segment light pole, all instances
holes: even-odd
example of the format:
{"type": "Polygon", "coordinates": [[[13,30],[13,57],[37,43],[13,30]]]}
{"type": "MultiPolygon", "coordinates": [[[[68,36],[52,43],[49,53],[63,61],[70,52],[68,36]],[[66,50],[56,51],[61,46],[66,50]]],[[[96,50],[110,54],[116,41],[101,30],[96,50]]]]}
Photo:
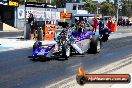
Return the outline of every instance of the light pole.
{"type": "Polygon", "coordinates": [[[117,22],[118,20],[119,16],[118,18],[119,14],[119,10],[118,12],[119,8],[119,0],[117,0],[117,12],[116,16],[117,14],[116,18],[117,22]]]}
{"type": "MultiPolygon", "coordinates": [[[[50,7],[50,20],[52,24],[52,9],[50,7]]],[[[49,2],[50,3],[51,5],[51,0],[49,2]]],[[[47,4],[48,2],[47,0],[46,1],[47,4]]]]}
{"type": "Polygon", "coordinates": [[[99,14],[99,8],[97,6],[97,17],[99,14]]]}
{"type": "MultiPolygon", "coordinates": [[[[47,10],[45,6],[45,18],[44,22],[46,25],[46,21],[48,19],[46,18],[47,10]]],[[[46,0],[46,4],[47,2],[47,0],[46,0]]]]}
{"type": "MultiPolygon", "coordinates": [[[[51,18],[51,25],[52,23],[52,8],[50,8],[51,18]]],[[[50,4],[51,4],[51,0],[50,0],[50,4]]]]}
{"type": "MultiPolygon", "coordinates": [[[[64,8],[64,14],[66,14],[66,8],[64,8]]],[[[66,19],[64,17],[64,22],[66,22],[66,19]]]]}
{"type": "Polygon", "coordinates": [[[26,0],[24,0],[24,6],[25,4],[24,9],[24,39],[27,39],[27,35],[26,28],[26,0]]]}

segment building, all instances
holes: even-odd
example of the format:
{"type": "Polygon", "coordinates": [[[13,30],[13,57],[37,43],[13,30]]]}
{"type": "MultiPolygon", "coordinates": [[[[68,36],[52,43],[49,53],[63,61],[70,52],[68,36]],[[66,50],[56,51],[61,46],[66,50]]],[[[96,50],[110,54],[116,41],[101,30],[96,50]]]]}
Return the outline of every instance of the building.
{"type": "MultiPolygon", "coordinates": [[[[72,13],[72,16],[77,16],[81,14],[82,16],[82,14],[88,16],[88,15],[90,16],[94,16],[90,14],[88,14],[88,12],[89,11],[85,10],[85,6],[86,2],[72,1],[74,2],[67,2],[66,4],[66,8],[56,8],[42,7],[38,7],[36,8],[35,6],[31,7],[33,6],[26,7],[26,18],[30,17],[29,16],[29,13],[33,13],[33,14],[37,21],[51,21],[53,24],[56,20],[59,21],[64,21],[71,22],[71,19],[67,20],[64,20],[60,19],[60,14],[61,12],[65,12],[72,13]]],[[[19,29],[23,29],[24,25],[24,11],[25,13],[24,9],[24,5],[19,5],[19,7],[17,9],[17,21],[16,23],[18,24],[16,24],[19,29]]],[[[48,4],[46,3],[40,3],[43,4],[48,4]]],[[[33,3],[36,4],[38,3],[33,3]]]]}
{"type": "Polygon", "coordinates": [[[89,11],[85,10],[85,6],[86,2],[69,2],[67,3],[66,4],[66,8],[58,8],[57,11],[61,12],[65,10],[67,12],[72,13],[72,15],[83,14],[88,14],[88,12],[89,11]]]}
{"type": "MultiPolygon", "coordinates": [[[[51,4],[47,3],[41,3],[31,2],[27,2],[26,5],[26,22],[28,20],[30,12],[31,13],[34,15],[35,21],[41,21],[41,24],[43,22],[50,21],[51,23],[55,23],[55,21],[60,19],[60,12],[57,12],[57,11],[56,7],[51,4]]],[[[16,22],[17,20],[16,26],[17,24],[17,28],[22,29],[24,28],[24,22],[25,16],[25,12],[24,8],[25,10],[25,5],[19,5],[19,7],[17,9],[17,18],[16,22]]]]}
{"type": "Polygon", "coordinates": [[[16,9],[19,5],[18,0],[0,0],[0,21],[7,24],[11,26],[15,26],[15,21],[16,13],[16,9]]]}
{"type": "Polygon", "coordinates": [[[96,14],[89,14],[89,13],[85,8],[86,2],[83,2],[78,1],[74,2],[67,2],[66,4],[66,8],[60,8],[56,9],[60,12],[64,12],[63,11],[68,13],[72,13],[72,18],[73,16],[72,20],[65,20],[69,23],[73,23],[75,19],[74,17],[76,17],[77,21],[78,20],[84,19],[82,17],[92,17],[96,16],[96,14]],[[83,16],[81,17],[79,16],[83,16]]]}

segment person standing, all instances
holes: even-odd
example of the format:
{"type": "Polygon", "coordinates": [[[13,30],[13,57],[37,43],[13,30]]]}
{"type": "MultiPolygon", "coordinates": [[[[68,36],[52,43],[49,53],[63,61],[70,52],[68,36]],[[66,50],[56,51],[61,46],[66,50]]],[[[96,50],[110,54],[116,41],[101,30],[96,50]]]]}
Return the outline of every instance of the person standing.
{"type": "Polygon", "coordinates": [[[123,25],[123,18],[122,17],[120,22],[122,27],[123,25]]]}
{"type": "Polygon", "coordinates": [[[93,31],[97,32],[96,31],[98,25],[98,21],[97,18],[94,18],[93,27],[93,31]]]}
{"type": "Polygon", "coordinates": [[[99,24],[99,28],[100,30],[104,28],[104,24],[103,19],[100,19],[99,24]]]}
{"type": "Polygon", "coordinates": [[[113,24],[112,17],[110,17],[107,23],[107,27],[111,30],[109,31],[112,31],[113,24]]]}
{"type": "Polygon", "coordinates": [[[82,28],[83,24],[81,21],[78,26],[78,32],[82,32],[82,28]]]}
{"type": "Polygon", "coordinates": [[[104,29],[104,24],[103,19],[100,19],[99,24],[99,32],[104,29]]]}
{"type": "Polygon", "coordinates": [[[35,37],[35,31],[34,22],[34,18],[32,13],[30,13],[30,15],[28,19],[28,23],[30,24],[30,29],[31,35],[31,39],[34,39],[35,37]]]}
{"type": "Polygon", "coordinates": [[[72,29],[70,25],[71,24],[68,24],[67,29],[68,38],[72,33],[72,29]]]}
{"type": "Polygon", "coordinates": [[[130,24],[130,22],[128,18],[126,22],[127,28],[128,28],[130,24]]]}
{"type": "Polygon", "coordinates": [[[123,21],[123,28],[126,24],[126,22],[124,18],[123,21]]]}

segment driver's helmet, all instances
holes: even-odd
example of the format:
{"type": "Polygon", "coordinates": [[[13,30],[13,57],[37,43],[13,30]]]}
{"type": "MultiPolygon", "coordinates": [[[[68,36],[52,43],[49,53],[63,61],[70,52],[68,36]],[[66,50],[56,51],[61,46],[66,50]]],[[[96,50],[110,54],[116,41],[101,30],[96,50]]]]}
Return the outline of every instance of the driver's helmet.
{"type": "Polygon", "coordinates": [[[62,35],[66,35],[67,33],[67,29],[64,28],[61,33],[62,35]]]}
{"type": "Polygon", "coordinates": [[[79,26],[83,26],[83,23],[81,22],[80,21],[79,26]]]}

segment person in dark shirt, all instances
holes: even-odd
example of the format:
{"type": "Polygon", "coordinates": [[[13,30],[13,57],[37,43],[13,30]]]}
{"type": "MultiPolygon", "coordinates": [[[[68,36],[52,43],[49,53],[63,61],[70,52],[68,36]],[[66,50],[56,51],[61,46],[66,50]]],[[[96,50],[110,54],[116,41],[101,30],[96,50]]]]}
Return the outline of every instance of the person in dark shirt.
{"type": "Polygon", "coordinates": [[[82,22],[80,22],[78,26],[78,32],[82,32],[82,22]]]}
{"type": "Polygon", "coordinates": [[[130,22],[128,18],[126,22],[127,28],[128,28],[130,24],[130,22]]]}
{"type": "Polygon", "coordinates": [[[34,40],[35,36],[35,32],[34,23],[34,18],[32,13],[30,13],[30,15],[28,19],[28,23],[30,24],[31,38],[33,38],[34,40]]]}
{"type": "Polygon", "coordinates": [[[123,23],[123,28],[126,24],[126,22],[124,18],[123,23]]]}
{"type": "Polygon", "coordinates": [[[78,32],[82,32],[82,29],[79,25],[78,32]]]}
{"type": "Polygon", "coordinates": [[[99,24],[99,33],[102,29],[103,31],[104,25],[103,19],[100,19],[99,24]]]}

